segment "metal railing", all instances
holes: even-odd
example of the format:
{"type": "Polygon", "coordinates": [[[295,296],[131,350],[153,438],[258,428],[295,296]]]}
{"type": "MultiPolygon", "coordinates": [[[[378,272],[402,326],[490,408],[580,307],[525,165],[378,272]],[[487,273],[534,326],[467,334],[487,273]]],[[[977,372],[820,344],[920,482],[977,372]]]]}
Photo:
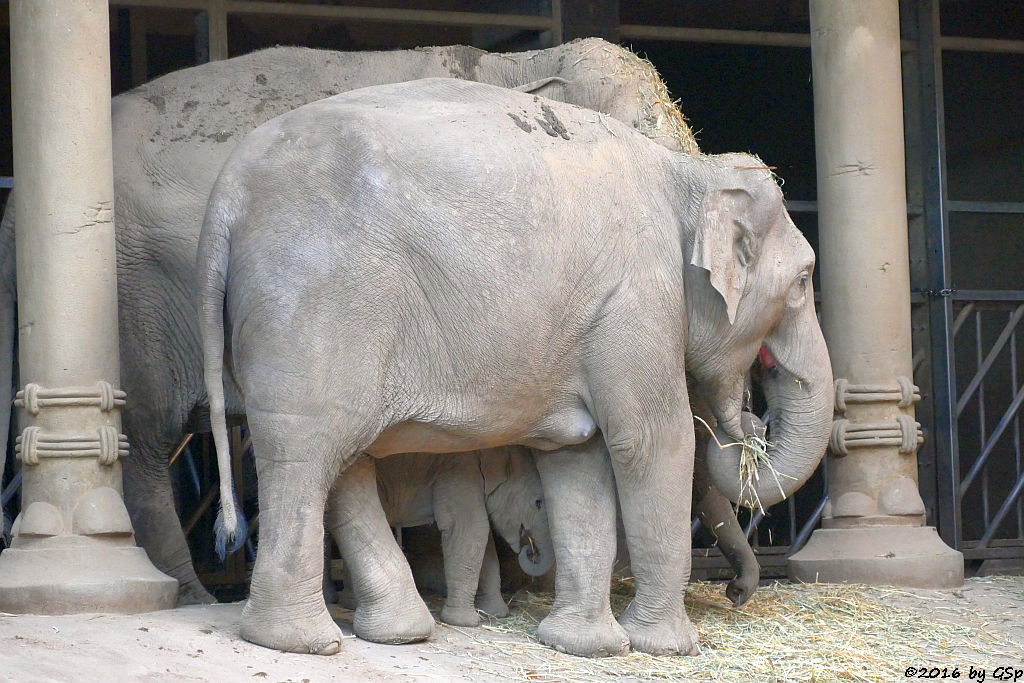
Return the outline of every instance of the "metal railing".
{"type": "Polygon", "coordinates": [[[960,509],[967,512],[960,527],[962,548],[967,558],[976,559],[1004,556],[1006,548],[1024,547],[1024,459],[1022,455],[1021,407],[1024,402],[1024,292],[961,292],[953,294],[956,315],[953,330],[958,381],[954,410],[958,428],[959,471],[963,473],[956,491],[960,509]]]}

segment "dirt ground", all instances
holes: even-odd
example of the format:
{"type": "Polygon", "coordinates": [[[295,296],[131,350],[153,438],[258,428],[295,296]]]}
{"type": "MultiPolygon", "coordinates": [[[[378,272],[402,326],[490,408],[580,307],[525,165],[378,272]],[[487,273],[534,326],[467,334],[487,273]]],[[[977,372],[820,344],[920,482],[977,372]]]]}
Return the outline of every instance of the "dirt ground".
{"type": "MultiPolygon", "coordinates": [[[[1024,681],[1024,577],[992,577],[968,580],[962,589],[940,591],[778,584],[763,586],[747,606],[732,610],[724,596],[724,583],[694,583],[688,594],[688,609],[703,639],[700,658],[655,658],[640,654],[600,660],[587,660],[557,653],[537,643],[531,635],[551,596],[521,593],[512,598],[513,616],[472,629],[437,625],[431,641],[403,646],[379,645],[348,637],[341,654],[331,657],[283,654],[246,643],[237,636],[241,603],[186,608],[140,615],[0,616],[0,680],[20,683],[47,681],[285,681],[307,683],[329,681],[654,680],[893,680],[905,677],[908,666],[927,671],[958,667],[963,680],[969,680],[969,668],[987,669],[986,681],[997,677],[996,667],[1017,667],[1024,681]]],[[[351,612],[334,613],[347,636],[351,634],[351,612]]],[[[618,588],[612,606],[619,610],[629,601],[626,589],[618,588]]],[[[428,601],[432,609],[440,607],[437,599],[428,601]]]]}

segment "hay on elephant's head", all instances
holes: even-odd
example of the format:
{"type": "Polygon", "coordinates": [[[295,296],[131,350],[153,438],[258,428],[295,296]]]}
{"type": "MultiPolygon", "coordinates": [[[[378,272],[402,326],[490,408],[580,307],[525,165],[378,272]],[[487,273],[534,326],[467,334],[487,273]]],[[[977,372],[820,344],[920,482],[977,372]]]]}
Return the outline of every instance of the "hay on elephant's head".
{"type": "Polygon", "coordinates": [[[684,153],[694,155],[700,154],[700,150],[693,133],[678,105],[679,100],[673,100],[655,66],[648,60],[625,48],[620,48],[616,53],[619,63],[617,69],[636,80],[639,85],[637,95],[642,115],[637,124],[638,130],[649,138],[657,140],[669,137],[673,142],[672,146],[684,153]]]}
{"type": "Polygon", "coordinates": [[[630,51],[626,51],[627,59],[631,58],[640,63],[647,83],[656,96],[654,100],[642,100],[641,104],[644,115],[639,130],[648,137],[655,138],[666,135],[676,140],[682,152],[693,155],[700,154],[700,150],[692,131],[679,107],[679,100],[672,99],[659,73],[651,62],[630,51]]]}

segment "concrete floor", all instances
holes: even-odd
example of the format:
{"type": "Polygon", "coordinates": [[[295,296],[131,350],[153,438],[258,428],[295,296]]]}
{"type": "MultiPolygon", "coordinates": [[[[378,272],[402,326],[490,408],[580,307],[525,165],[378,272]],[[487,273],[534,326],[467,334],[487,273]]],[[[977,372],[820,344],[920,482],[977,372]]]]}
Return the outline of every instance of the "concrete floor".
{"type": "MultiPolygon", "coordinates": [[[[615,668],[632,660],[599,660],[601,664],[552,652],[523,634],[484,628],[467,629],[438,625],[430,642],[401,646],[377,645],[352,637],[345,640],[342,654],[331,657],[285,654],[249,644],[237,636],[241,603],[188,607],[142,615],[0,616],[0,681],[22,683],[50,681],[251,681],[310,683],[322,681],[429,681],[566,680],[566,672],[579,671],[571,680],[621,680],[620,673],[636,676],[636,663],[619,673],[615,668]]],[[[943,591],[864,589],[875,600],[927,618],[971,626],[999,638],[1001,642],[1024,643],[1024,577],[993,577],[968,580],[963,588],[943,591]]],[[[922,664],[987,666],[990,680],[995,667],[1002,665],[1024,668],[1024,644],[1016,657],[1013,648],[997,661],[988,661],[968,648],[922,654],[922,664]]],[[[347,636],[351,634],[351,612],[339,611],[335,615],[347,636]]],[[[725,605],[722,583],[709,588],[725,605]]],[[[433,610],[438,607],[438,600],[427,600],[433,610]]],[[[892,680],[891,671],[877,680],[892,680]]],[[[700,658],[686,660],[700,667],[700,658]]],[[[704,643],[706,653],[716,644],[704,643]]]]}

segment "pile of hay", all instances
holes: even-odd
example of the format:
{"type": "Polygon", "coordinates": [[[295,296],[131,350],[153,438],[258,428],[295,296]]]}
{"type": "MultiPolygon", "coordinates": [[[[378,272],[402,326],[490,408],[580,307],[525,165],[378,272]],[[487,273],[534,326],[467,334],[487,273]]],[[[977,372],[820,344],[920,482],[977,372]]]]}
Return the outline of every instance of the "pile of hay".
{"type": "MultiPolygon", "coordinates": [[[[1019,661],[1022,645],[972,627],[937,621],[885,604],[886,589],[849,585],[795,585],[778,583],[760,588],[747,605],[735,610],[724,595],[721,584],[692,583],[687,592],[687,610],[701,637],[702,654],[698,657],[655,657],[636,652],[622,657],[589,660],[558,653],[536,642],[536,626],[549,609],[551,596],[521,592],[512,599],[510,617],[485,624],[484,638],[463,629],[492,655],[472,658],[470,666],[484,675],[531,681],[588,681],[627,678],[681,680],[776,681],[801,680],[902,680],[907,667],[965,665],[969,659],[953,655],[966,652],[989,661],[1019,661]]],[[[621,581],[613,588],[612,607],[617,614],[628,605],[633,591],[628,581],[621,581]]]]}

